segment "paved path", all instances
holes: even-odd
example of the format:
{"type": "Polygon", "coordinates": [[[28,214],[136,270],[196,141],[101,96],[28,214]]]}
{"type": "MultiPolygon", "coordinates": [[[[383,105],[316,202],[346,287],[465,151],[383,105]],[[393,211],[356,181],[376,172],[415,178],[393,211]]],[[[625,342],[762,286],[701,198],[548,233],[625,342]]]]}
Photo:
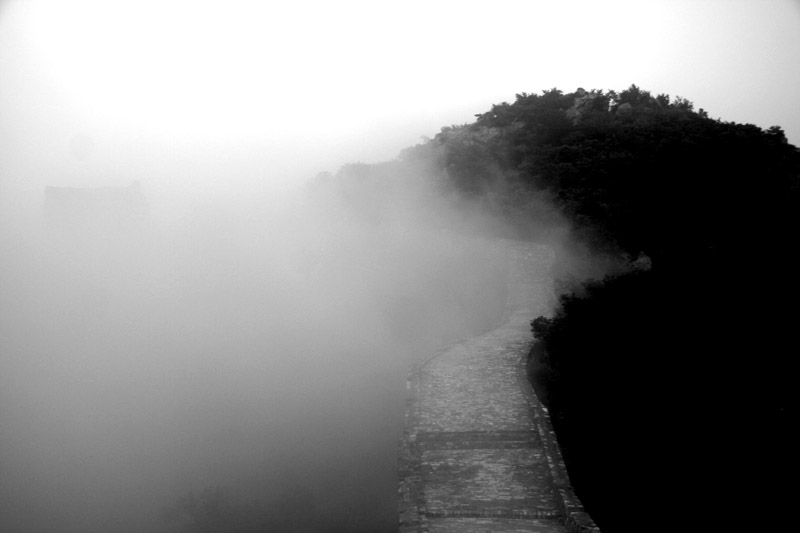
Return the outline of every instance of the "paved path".
{"type": "Polygon", "coordinates": [[[513,245],[517,268],[511,279],[508,320],[495,329],[453,344],[412,370],[409,380],[409,404],[407,409],[405,433],[400,445],[399,529],[401,533],[500,532],[533,532],[598,531],[572,492],[549,421],[525,377],[524,363],[531,344],[530,321],[543,310],[551,290],[548,267],[553,255],[545,247],[513,245]]]}

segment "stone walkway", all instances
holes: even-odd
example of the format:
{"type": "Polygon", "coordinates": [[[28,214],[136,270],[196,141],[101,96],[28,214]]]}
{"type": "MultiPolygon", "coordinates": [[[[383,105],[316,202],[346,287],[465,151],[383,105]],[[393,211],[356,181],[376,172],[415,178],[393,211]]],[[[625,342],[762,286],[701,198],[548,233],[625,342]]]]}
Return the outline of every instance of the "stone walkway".
{"type": "Polygon", "coordinates": [[[517,269],[511,279],[507,322],[492,330],[453,344],[413,369],[408,381],[409,393],[405,432],[400,444],[399,461],[399,529],[400,533],[535,532],[598,531],[573,494],[548,417],[525,378],[524,363],[531,344],[530,321],[543,311],[551,290],[548,269],[553,254],[542,246],[509,245],[515,250],[517,269]]]}

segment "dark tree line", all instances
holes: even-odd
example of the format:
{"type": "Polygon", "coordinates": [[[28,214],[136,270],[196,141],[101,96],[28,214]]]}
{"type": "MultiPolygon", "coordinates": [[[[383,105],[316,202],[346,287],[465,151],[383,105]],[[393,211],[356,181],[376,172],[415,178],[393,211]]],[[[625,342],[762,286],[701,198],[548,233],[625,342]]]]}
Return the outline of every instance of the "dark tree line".
{"type": "MultiPolygon", "coordinates": [[[[798,244],[800,225],[800,151],[788,143],[782,130],[713,120],[686,99],[655,96],[633,85],[623,92],[581,91],[566,95],[555,89],[536,95],[519,94],[513,104],[499,104],[463,129],[485,139],[490,162],[530,191],[547,191],[575,229],[578,238],[596,252],[618,258],[625,267],[563,295],[556,315],[532,323],[538,341],[529,366],[537,389],[549,405],[576,487],[597,521],[609,531],[686,528],[748,522],[765,527],[788,523],[789,427],[794,379],[792,369],[800,296],[798,244]]],[[[464,176],[467,191],[475,190],[475,181],[496,179],[492,173],[471,172],[457,168],[456,180],[464,176]]],[[[454,135],[446,130],[436,139],[446,145],[454,135]]]]}
{"type": "Polygon", "coordinates": [[[800,238],[800,149],[789,144],[782,130],[716,120],[684,98],[652,94],[634,85],[620,92],[593,90],[566,94],[556,89],[516,96],[515,102],[497,104],[470,124],[445,128],[435,137],[402,153],[396,165],[424,165],[443,183],[458,190],[462,196],[506,223],[507,234],[537,240],[547,228],[566,220],[581,244],[617,266],[605,278],[590,280],[564,293],[554,317],[540,317],[531,324],[537,341],[528,364],[536,390],[549,407],[577,492],[605,532],[656,530],[716,530],[732,524],[750,524],[763,531],[789,524],[789,455],[795,444],[788,430],[793,413],[795,330],[800,321],[800,238]]]}

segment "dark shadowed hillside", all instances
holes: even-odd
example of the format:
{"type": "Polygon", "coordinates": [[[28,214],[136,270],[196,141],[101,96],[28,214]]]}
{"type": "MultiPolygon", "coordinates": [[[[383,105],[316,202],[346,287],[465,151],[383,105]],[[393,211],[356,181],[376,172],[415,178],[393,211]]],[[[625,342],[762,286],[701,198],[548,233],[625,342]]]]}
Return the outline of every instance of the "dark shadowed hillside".
{"type": "Polygon", "coordinates": [[[496,105],[471,124],[444,128],[437,136],[405,151],[396,165],[428,163],[440,182],[459,190],[457,201],[475,206],[512,236],[550,242],[568,225],[571,239],[559,245],[561,255],[584,258],[580,267],[565,259],[554,274],[562,281],[563,292],[554,316],[537,318],[532,327],[539,342],[531,356],[530,371],[537,390],[550,408],[576,489],[603,531],[684,530],[686,516],[694,514],[692,530],[731,522],[775,526],[788,522],[788,462],[792,347],[800,297],[798,243],[800,224],[800,151],[788,143],[780,126],[767,129],[713,119],[687,99],[655,95],[633,86],[623,91],[578,91],[566,95],[556,88],[539,94],[519,94],[514,102],[496,105]]]}

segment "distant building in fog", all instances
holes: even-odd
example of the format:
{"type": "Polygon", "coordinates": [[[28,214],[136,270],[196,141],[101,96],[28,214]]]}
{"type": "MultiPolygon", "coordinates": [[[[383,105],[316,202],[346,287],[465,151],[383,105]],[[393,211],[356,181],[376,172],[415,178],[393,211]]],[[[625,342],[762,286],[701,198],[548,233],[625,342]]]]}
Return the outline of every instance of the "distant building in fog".
{"type": "Polygon", "coordinates": [[[69,236],[92,236],[107,235],[111,236],[138,232],[148,221],[149,208],[138,181],[126,187],[108,187],[86,188],[64,187],[46,187],[45,192],[44,214],[48,228],[51,232],[57,232],[69,236]]]}

